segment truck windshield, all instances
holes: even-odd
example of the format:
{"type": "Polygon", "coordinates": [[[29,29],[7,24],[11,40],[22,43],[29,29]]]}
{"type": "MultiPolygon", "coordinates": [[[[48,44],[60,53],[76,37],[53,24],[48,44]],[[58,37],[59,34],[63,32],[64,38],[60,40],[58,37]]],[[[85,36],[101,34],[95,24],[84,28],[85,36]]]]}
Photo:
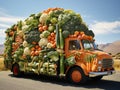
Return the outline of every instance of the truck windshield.
{"type": "Polygon", "coordinates": [[[95,46],[94,42],[87,40],[82,40],[82,44],[84,49],[87,50],[92,50],[96,48],[96,44],[95,46]]]}
{"type": "Polygon", "coordinates": [[[80,50],[81,49],[80,45],[80,41],[78,40],[70,40],[69,43],[69,50],[80,50]]]}

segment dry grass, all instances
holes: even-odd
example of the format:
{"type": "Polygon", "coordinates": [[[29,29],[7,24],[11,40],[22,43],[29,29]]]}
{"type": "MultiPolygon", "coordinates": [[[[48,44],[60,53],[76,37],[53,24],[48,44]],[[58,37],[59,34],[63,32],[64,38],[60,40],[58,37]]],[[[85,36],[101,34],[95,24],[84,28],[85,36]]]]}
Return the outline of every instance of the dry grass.
{"type": "Polygon", "coordinates": [[[118,59],[114,59],[114,67],[116,71],[120,71],[120,60],[118,59]]]}
{"type": "Polygon", "coordinates": [[[0,71],[5,70],[4,63],[4,59],[1,55],[0,57],[0,71]]]}

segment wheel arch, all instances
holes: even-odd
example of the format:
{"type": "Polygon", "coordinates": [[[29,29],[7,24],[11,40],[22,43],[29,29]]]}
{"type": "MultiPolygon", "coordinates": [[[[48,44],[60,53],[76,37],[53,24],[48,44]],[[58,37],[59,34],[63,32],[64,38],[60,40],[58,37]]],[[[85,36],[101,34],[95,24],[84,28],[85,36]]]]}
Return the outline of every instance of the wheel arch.
{"type": "Polygon", "coordinates": [[[14,65],[18,65],[19,68],[19,64],[16,62],[12,64],[11,73],[13,71],[13,67],[14,65]]]}
{"type": "Polygon", "coordinates": [[[68,74],[71,69],[77,67],[81,69],[86,76],[88,76],[88,73],[85,65],[81,63],[82,64],[76,64],[72,66],[67,68],[66,72],[66,76],[68,74]]]}

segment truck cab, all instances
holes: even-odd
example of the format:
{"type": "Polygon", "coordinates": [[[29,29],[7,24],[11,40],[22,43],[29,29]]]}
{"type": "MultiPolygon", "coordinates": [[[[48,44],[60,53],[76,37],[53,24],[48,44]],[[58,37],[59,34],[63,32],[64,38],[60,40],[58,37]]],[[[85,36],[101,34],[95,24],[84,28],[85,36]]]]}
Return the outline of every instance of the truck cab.
{"type": "Polygon", "coordinates": [[[70,67],[68,67],[67,73],[68,73],[70,74],[66,77],[69,77],[70,81],[74,82],[75,83],[84,82],[86,81],[86,77],[91,78],[89,79],[100,80],[103,76],[108,75],[110,75],[114,73],[115,73],[113,66],[113,61],[112,57],[108,54],[102,51],[97,48],[97,44],[96,46],[95,43],[93,39],[81,37],[80,38],[76,37],[70,37],[65,40],[65,57],[68,57],[73,55],[74,57],[75,55],[75,61],[76,61],[75,65],[74,65],[70,67]]]}

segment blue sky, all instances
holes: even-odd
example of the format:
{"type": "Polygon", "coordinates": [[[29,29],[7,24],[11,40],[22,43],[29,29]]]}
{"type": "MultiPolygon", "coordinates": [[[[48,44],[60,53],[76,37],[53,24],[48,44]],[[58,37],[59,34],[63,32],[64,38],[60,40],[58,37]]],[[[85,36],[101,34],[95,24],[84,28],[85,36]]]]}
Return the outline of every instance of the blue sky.
{"type": "Polygon", "coordinates": [[[81,14],[82,17],[84,22],[88,25],[89,29],[93,30],[95,34],[95,38],[97,43],[99,44],[104,43],[110,43],[120,39],[120,5],[120,0],[0,0],[0,44],[2,44],[4,43],[5,35],[4,33],[5,29],[6,29],[15,23],[20,20],[23,20],[33,13],[38,13],[50,7],[60,7],[66,9],[71,9],[80,14],[81,14]]]}

